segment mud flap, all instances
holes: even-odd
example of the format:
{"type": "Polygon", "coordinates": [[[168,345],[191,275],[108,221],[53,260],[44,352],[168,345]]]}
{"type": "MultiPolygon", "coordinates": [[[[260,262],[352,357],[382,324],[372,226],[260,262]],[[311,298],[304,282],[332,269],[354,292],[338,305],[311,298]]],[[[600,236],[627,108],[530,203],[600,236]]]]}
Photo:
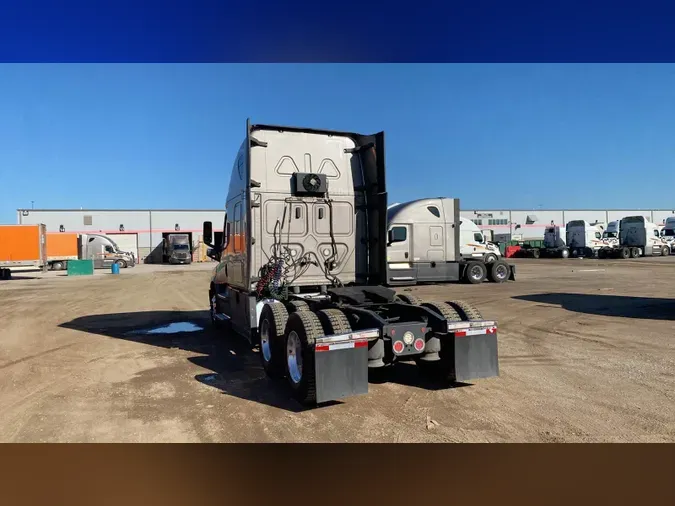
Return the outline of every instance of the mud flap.
{"type": "Polygon", "coordinates": [[[330,336],[318,339],[315,346],[315,364],[316,402],[319,404],[344,398],[368,393],[368,338],[361,333],[355,333],[338,336],[330,336]]]}
{"type": "Polygon", "coordinates": [[[454,354],[455,376],[456,381],[460,382],[499,376],[497,329],[487,328],[456,332],[454,336],[454,354]]]}

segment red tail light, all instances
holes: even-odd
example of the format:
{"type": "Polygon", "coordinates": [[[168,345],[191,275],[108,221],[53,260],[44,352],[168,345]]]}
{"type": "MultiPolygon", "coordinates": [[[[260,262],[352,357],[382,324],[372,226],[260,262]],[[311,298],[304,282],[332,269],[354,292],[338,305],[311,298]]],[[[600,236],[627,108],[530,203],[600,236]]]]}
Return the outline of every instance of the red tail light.
{"type": "Polygon", "coordinates": [[[414,347],[417,351],[421,351],[424,349],[425,345],[425,341],[422,339],[418,338],[414,343],[414,347]]]}
{"type": "Polygon", "coordinates": [[[395,353],[400,354],[404,349],[404,343],[401,341],[395,341],[393,345],[393,349],[395,353]]]}

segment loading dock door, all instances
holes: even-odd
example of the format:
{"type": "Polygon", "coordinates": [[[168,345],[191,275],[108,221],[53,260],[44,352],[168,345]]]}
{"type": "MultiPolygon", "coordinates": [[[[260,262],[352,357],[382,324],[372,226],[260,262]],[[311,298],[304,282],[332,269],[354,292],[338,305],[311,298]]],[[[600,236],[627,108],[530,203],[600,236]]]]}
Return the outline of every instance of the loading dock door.
{"type": "Polygon", "coordinates": [[[138,235],[135,233],[116,233],[112,234],[107,234],[118,246],[120,250],[132,253],[134,257],[137,264],[139,260],[138,243],[138,235]]]}

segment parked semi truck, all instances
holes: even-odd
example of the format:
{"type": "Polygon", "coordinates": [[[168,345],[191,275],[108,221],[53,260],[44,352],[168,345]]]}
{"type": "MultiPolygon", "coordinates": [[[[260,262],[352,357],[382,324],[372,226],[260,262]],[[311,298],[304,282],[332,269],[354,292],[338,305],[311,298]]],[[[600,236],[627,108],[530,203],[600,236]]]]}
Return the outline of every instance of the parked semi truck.
{"type": "Polygon", "coordinates": [[[573,220],[566,224],[566,245],[569,249],[572,257],[578,257],[593,258],[597,257],[600,250],[608,246],[608,243],[604,242],[602,236],[604,229],[604,225],[599,223],[592,224],[584,220],[573,220]]]}
{"type": "Polygon", "coordinates": [[[47,271],[48,267],[47,254],[46,225],[42,224],[36,225],[0,225],[0,279],[7,280],[11,278],[12,271],[33,270],[47,271]]]}
{"type": "Polygon", "coordinates": [[[485,264],[490,264],[500,259],[501,255],[498,245],[492,242],[492,231],[482,231],[471,219],[460,218],[460,254],[462,258],[469,259],[477,259],[482,260],[485,264]],[[486,236],[486,232],[490,232],[490,237],[486,236]]]}
{"type": "Polygon", "coordinates": [[[135,263],[134,255],[130,252],[121,251],[117,244],[110,237],[100,234],[90,234],[58,233],[47,233],[47,256],[49,270],[65,270],[69,260],[86,260],[90,259],[94,261],[94,268],[100,269],[110,267],[114,262],[122,268],[133,267],[135,263]]]}
{"type": "Polygon", "coordinates": [[[466,220],[459,216],[459,199],[443,198],[432,198],[416,200],[391,206],[387,211],[387,225],[388,229],[387,250],[388,284],[394,286],[408,285],[425,282],[465,281],[471,283],[481,283],[487,279],[500,283],[515,278],[515,267],[499,259],[495,251],[500,251],[493,245],[485,245],[485,240],[477,226],[462,225],[466,220]],[[485,262],[487,255],[489,263],[485,262]]]}
{"type": "MultiPolygon", "coordinates": [[[[372,135],[314,129],[251,124],[247,121],[246,136],[234,161],[227,197],[222,240],[214,245],[212,222],[204,222],[203,237],[218,262],[208,288],[211,319],[216,328],[227,322],[232,329],[260,347],[261,362],[269,377],[285,377],[296,399],[310,405],[368,392],[368,370],[379,370],[400,360],[415,360],[423,370],[455,382],[498,376],[497,321],[484,319],[476,308],[462,301],[425,300],[387,288],[387,205],[384,132],[372,135]]],[[[450,236],[458,251],[458,227],[450,236]]]]}
{"type": "Polygon", "coordinates": [[[163,240],[164,256],[167,262],[171,264],[190,264],[192,261],[192,251],[191,236],[184,233],[171,233],[164,236],[163,240]]]}
{"type": "Polygon", "coordinates": [[[661,238],[657,224],[649,222],[644,216],[630,216],[622,219],[618,225],[618,234],[619,244],[602,250],[601,256],[605,258],[636,258],[642,256],[655,256],[668,255],[670,251],[668,244],[661,238]]]}
{"type": "Polygon", "coordinates": [[[664,221],[664,225],[661,234],[662,239],[668,244],[670,254],[675,254],[675,217],[669,217],[664,221]]]}
{"type": "Polygon", "coordinates": [[[521,250],[523,255],[535,258],[545,257],[550,258],[568,258],[570,255],[570,248],[567,246],[566,227],[561,227],[553,224],[545,228],[544,232],[543,245],[541,248],[533,247],[528,247],[521,250]]]}

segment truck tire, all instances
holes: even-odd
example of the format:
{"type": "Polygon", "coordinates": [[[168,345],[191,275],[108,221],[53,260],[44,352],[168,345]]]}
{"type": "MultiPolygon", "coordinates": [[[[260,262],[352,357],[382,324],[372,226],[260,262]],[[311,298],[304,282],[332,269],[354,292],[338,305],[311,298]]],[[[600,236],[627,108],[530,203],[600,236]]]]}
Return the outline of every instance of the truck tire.
{"type": "Polygon", "coordinates": [[[115,262],[119,267],[120,269],[125,268],[128,266],[126,261],[122,260],[116,260],[115,262]]]}
{"type": "MultiPolygon", "coordinates": [[[[454,381],[454,365],[452,351],[448,349],[444,350],[443,347],[444,341],[441,339],[441,347],[438,353],[440,360],[430,361],[421,360],[421,357],[416,357],[415,362],[421,373],[433,380],[446,380],[454,381]]],[[[440,314],[450,322],[455,322],[462,321],[462,318],[454,307],[445,302],[426,302],[422,305],[440,314]]],[[[450,341],[445,341],[446,346],[451,348],[454,344],[450,341]]]]}
{"type": "Polygon", "coordinates": [[[634,247],[630,249],[630,257],[632,258],[636,258],[640,257],[640,249],[636,247],[634,247]]]}
{"type": "Polygon", "coordinates": [[[620,258],[625,259],[626,259],[630,258],[631,254],[631,249],[630,249],[627,247],[622,247],[620,253],[620,258]]]}
{"type": "Polygon", "coordinates": [[[498,257],[493,253],[489,253],[484,256],[483,261],[486,264],[492,264],[492,263],[497,261],[498,259],[498,257]]]}
{"type": "Polygon", "coordinates": [[[440,301],[431,301],[429,302],[425,302],[421,304],[424,307],[426,307],[440,314],[449,321],[463,321],[460,315],[455,308],[446,302],[440,301]]]}
{"type": "Polygon", "coordinates": [[[52,270],[57,271],[63,270],[64,268],[64,263],[60,261],[57,261],[51,264],[52,270]]]}
{"type": "Polygon", "coordinates": [[[531,251],[531,256],[536,259],[540,258],[541,254],[540,250],[537,248],[533,248],[531,251]]]}
{"type": "Polygon", "coordinates": [[[307,302],[300,300],[293,300],[288,302],[289,308],[292,312],[301,311],[307,311],[309,310],[309,306],[307,302]]]}
{"type": "Polygon", "coordinates": [[[667,256],[671,253],[670,252],[669,246],[662,246],[661,249],[661,256],[667,256]]]}
{"type": "Polygon", "coordinates": [[[598,250],[598,258],[601,259],[605,259],[607,256],[606,250],[605,249],[602,249],[598,250]]]}
{"type": "Polygon", "coordinates": [[[261,313],[259,330],[260,344],[260,355],[263,367],[267,375],[272,378],[278,378],[282,376],[284,372],[284,336],[285,330],[289,316],[285,307],[279,303],[271,303],[264,306],[261,313]]]}
{"type": "Polygon", "coordinates": [[[286,375],[294,396],[297,401],[304,405],[316,404],[316,383],[314,361],[314,347],[316,339],[323,335],[322,325],[317,315],[309,311],[301,311],[290,314],[285,329],[285,341],[286,375]]]}
{"type": "Polygon", "coordinates": [[[347,317],[340,309],[325,309],[317,312],[317,315],[322,325],[325,336],[350,333],[352,331],[351,326],[347,317]]]}
{"type": "Polygon", "coordinates": [[[396,300],[400,302],[402,302],[406,304],[417,305],[421,305],[424,301],[420,297],[410,294],[397,294],[396,296],[396,300]]]}
{"type": "Polygon", "coordinates": [[[467,263],[464,273],[464,277],[466,282],[470,284],[479,284],[483,282],[486,278],[487,274],[487,267],[481,262],[472,261],[467,263]]]}
{"type": "Polygon", "coordinates": [[[489,272],[488,275],[488,279],[492,282],[498,283],[502,283],[508,281],[510,273],[510,267],[504,260],[498,260],[490,264],[488,268],[489,272]]]}
{"type": "Polygon", "coordinates": [[[483,318],[479,310],[469,303],[461,300],[455,300],[453,301],[447,301],[447,305],[448,304],[454,308],[464,321],[479,320],[483,318]]]}
{"type": "Polygon", "coordinates": [[[564,259],[569,258],[570,254],[570,252],[568,248],[563,248],[560,252],[560,256],[564,259]]]}

